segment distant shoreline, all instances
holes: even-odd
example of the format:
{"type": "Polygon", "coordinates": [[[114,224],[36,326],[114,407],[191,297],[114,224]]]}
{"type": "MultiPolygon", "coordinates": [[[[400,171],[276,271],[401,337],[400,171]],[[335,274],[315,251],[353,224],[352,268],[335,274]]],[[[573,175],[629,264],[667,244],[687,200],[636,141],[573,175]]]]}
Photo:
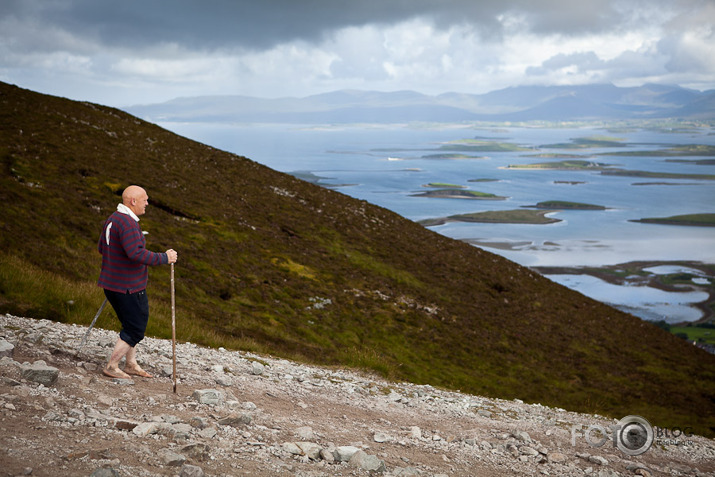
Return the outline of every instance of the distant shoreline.
{"type": "Polygon", "coordinates": [[[705,285],[700,285],[691,282],[686,285],[679,284],[675,285],[662,282],[665,275],[650,274],[643,269],[661,266],[679,266],[698,270],[710,276],[715,275],[715,264],[689,261],[655,261],[636,261],[612,265],[597,267],[559,266],[535,266],[530,268],[545,276],[559,274],[582,275],[590,275],[611,284],[623,286],[626,282],[625,278],[638,275],[639,286],[646,286],[669,292],[683,292],[696,290],[708,293],[708,299],[692,305],[703,312],[703,316],[695,321],[680,323],[675,323],[671,325],[686,324],[696,325],[707,322],[715,316],[715,282],[705,285]]]}
{"type": "Polygon", "coordinates": [[[417,222],[426,227],[439,226],[451,222],[491,223],[522,224],[543,225],[561,222],[561,219],[547,217],[547,215],[556,211],[548,209],[540,210],[530,210],[518,209],[516,210],[488,211],[455,215],[422,220],[417,222]]]}
{"type": "Polygon", "coordinates": [[[683,226],[715,227],[715,213],[710,214],[690,214],[658,218],[644,218],[636,220],[631,220],[631,222],[636,222],[650,224],[672,225],[683,226]]]}

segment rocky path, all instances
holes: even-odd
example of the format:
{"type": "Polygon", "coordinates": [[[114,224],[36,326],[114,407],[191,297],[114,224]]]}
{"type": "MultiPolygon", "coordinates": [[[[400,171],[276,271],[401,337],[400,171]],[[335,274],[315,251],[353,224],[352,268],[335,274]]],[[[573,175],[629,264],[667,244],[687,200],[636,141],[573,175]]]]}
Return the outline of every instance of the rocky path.
{"type": "MultiPolygon", "coordinates": [[[[172,392],[170,340],[147,339],[138,346],[141,366],[157,375],[156,379],[112,380],[100,374],[116,338],[116,333],[95,328],[80,355],[76,352],[87,328],[0,314],[0,475],[46,476],[308,476],[474,476],[529,475],[582,476],[715,475],[715,441],[697,436],[682,435],[667,441],[659,439],[642,455],[629,456],[604,439],[600,447],[590,446],[584,436],[590,427],[615,425],[616,420],[514,401],[498,400],[404,383],[396,383],[345,369],[310,366],[248,353],[202,348],[189,343],[177,344],[179,382],[176,395],[172,392]]],[[[591,441],[599,442],[598,436],[590,432],[591,441]]]]}

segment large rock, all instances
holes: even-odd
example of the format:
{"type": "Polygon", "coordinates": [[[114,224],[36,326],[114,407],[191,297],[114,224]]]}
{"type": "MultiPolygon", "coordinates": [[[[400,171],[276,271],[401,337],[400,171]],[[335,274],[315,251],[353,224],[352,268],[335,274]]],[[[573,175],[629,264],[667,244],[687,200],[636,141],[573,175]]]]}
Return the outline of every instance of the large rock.
{"type": "Polygon", "coordinates": [[[300,427],[295,430],[295,434],[299,437],[305,440],[311,440],[315,438],[315,436],[314,432],[312,428],[308,426],[302,426],[304,427],[300,427]]]}
{"type": "Polygon", "coordinates": [[[261,363],[254,361],[251,365],[251,374],[256,375],[263,375],[265,371],[265,366],[261,363]]]}
{"type": "Polygon", "coordinates": [[[199,461],[207,461],[210,459],[209,448],[207,444],[193,442],[193,443],[188,444],[181,449],[181,453],[192,459],[199,461]]]}
{"type": "Polygon", "coordinates": [[[339,446],[334,453],[336,462],[348,462],[352,458],[354,454],[358,452],[360,449],[354,446],[339,446]]]}
{"type": "Polygon", "coordinates": [[[557,452],[549,452],[547,455],[548,461],[554,463],[562,463],[568,460],[567,456],[561,453],[557,452]]]}
{"type": "Polygon", "coordinates": [[[386,469],[384,461],[378,458],[377,456],[368,454],[360,449],[350,459],[348,464],[356,466],[364,470],[370,472],[385,472],[386,469]]]}
{"type": "Polygon", "coordinates": [[[21,366],[22,377],[27,380],[41,384],[45,386],[51,386],[57,381],[59,374],[59,369],[49,366],[41,359],[30,365],[26,363],[21,366]]]}
{"type": "Polygon", "coordinates": [[[179,477],[204,477],[204,470],[200,467],[188,464],[184,464],[181,469],[179,477]]]}
{"type": "Polygon", "coordinates": [[[592,463],[605,466],[609,464],[608,460],[600,456],[590,456],[588,460],[592,463]]]}
{"type": "Polygon", "coordinates": [[[336,458],[335,457],[334,453],[327,449],[321,449],[320,454],[320,458],[325,461],[325,462],[330,464],[334,463],[336,458]]]}
{"type": "Polygon", "coordinates": [[[173,431],[172,425],[167,423],[161,422],[156,422],[152,421],[150,422],[140,423],[132,429],[133,434],[138,436],[143,437],[154,434],[171,435],[173,431]]]}
{"type": "Polygon", "coordinates": [[[114,420],[114,427],[121,430],[133,431],[137,426],[138,424],[137,422],[121,418],[117,418],[119,419],[114,420]]]}
{"type": "Polygon", "coordinates": [[[393,437],[388,434],[384,432],[378,431],[376,431],[373,436],[373,440],[378,443],[382,443],[394,441],[393,437]]]}
{"type": "Polygon", "coordinates": [[[297,442],[296,444],[307,457],[315,461],[320,460],[320,451],[323,449],[318,444],[311,442],[297,442]]]}
{"type": "Polygon", "coordinates": [[[222,405],[225,399],[223,392],[218,390],[212,389],[203,389],[194,391],[193,396],[194,399],[203,404],[211,405],[215,406],[222,405]]]}
{"type": "Polygon", "coordinates": [[[302,450],[296,443],[292,442],[287,442],[282,444],[282,449],[286,452],[293,455],[302,455],[303,451],[302,450]]]}
{"type": "Polygon", "coordinates": [[[226,426],[239,427],[243,426],[250,425],[252,421],[252,416],[245,414],[232,414],[218,420],[217,422],[219,425],[226,426]]]}
{"type": "Polygon", "coordinates": [[[207,418],[197,416],[192,418],[191,419],[189,423],[192,427],[202,430],[207,428],[211,426],[211,424],[207,418]]]}
{"type": "Polygon", "coordinates": [[[163,449],[158,452],[158,456],[163,463],[163,464],[168,466],[179,467],[183,466],[186,461],[186,457],[173,451],[169,449],[163,449]]]}
{"type": "Polygon", "coordinates": [[[12,358],[14,350],[14,345],[3,339],[0,339],[0,358],[5,357],[7,357],[12,358]]]}

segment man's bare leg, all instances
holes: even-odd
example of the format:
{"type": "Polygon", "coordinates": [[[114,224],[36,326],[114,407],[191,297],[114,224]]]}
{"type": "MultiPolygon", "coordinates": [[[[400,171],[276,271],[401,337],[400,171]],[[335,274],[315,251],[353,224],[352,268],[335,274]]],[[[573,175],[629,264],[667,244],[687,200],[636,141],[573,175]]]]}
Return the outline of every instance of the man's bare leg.
{"type": "Polygon", "coordinates": [[[110,377],[124,379],[131,379],[131,376],[118,368],[119,363],[123,357],[127,356],[135,349],[119,338],[116,343],[107,365],[103,370],[103,374],[110,377]]]}
{"type": "Polygon", "coordinates": [[[141,368],[138,363],[136,359],[136,351],[135,347],[131,347],[129,351],[126,354],[126,359],[125,372],[131,375],[135,375],[149,378],[153,376],[141,368]]]}

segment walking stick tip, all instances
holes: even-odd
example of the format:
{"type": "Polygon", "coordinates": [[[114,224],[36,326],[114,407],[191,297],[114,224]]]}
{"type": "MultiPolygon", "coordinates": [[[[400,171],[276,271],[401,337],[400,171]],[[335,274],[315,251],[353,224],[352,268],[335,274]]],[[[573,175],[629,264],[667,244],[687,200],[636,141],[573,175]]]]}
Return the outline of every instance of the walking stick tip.
{"type": "Polygon", "coordinates": [[[177,383],[176,374],[176,337],[175,314],[175,296],[174,273],[174,263],[171,263],[171,307],[172,339],[172,368],[173,388],[173,392],[176,393],[176,387],[177,383]]]}

